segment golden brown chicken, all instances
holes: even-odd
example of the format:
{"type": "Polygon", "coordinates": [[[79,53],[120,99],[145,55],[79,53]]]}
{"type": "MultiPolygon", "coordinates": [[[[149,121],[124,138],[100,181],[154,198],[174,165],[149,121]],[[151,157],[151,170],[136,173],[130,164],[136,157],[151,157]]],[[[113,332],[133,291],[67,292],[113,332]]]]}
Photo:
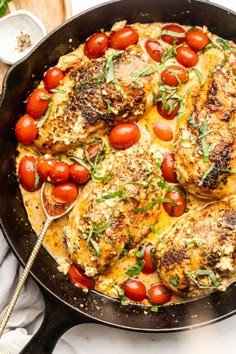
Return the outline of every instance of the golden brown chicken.
{"type": "Polygon", "coordinates": [[[155,144],[150,140],[150,134],[145,127],[140,127],[141,133],[141,137],[139,141],[131,147],[123,151],[108,151],[107,157],[103,162],[100,172],[104,176],[111,176],[111,178],[98,181],[91,181],[84,188],[69,218],[68,226],[65,228],[64,233],[67,246],[71,261],[79,265],[84,268],[87,275],[92,276],[102,273],[112,266],[127,249],[132,248],[148,234],[150,224],[154,224],[158,221],[161,199],[164,192],[157,182],[161,180],[161,173],[158,158],[160,155],[155,144]]]}
{"type": "Polygon", "coordinates": [[[234,77],[228,64],[225,64],[223,67],[217,66],[213,73],[208,76],[202,89],[197,95],[190,95],[187,104],[187,109],[177,126],[176,139],[176,171],[178,180],[189,192],[194,194],[199,197],[213,199],[219,199],[225,196],[235,193],[236,177],[236,85],[234,77]]]}
{"type": "Polygon", "coordinates": [[[119,51],[111,49],[107,50],[106,55],[97,59],[93,59],[89,61],[85,58],[81,61],[77,67],[69,72],[64,79],[59,92],[53,94],[51,100],[52,104],[50,108],[49,115],[47,119],[38,132],[38,138],[33,142],[38,150],[50,153],[54,153],[68,150],[68,147],[91,142],[97,137],[104,135],[108,128],[115,124],[122,122],[137,121],[153,103],[153,91],[155,91],[158,85],[158,80],[154,79],[155,75],[160,75],[155,72],[153,73],[151,69],[157,66],[148,56],[140,45],[135,45],[124,51],[119,51]]]}
{"type": "Polygon", "coordinates": [[[228,285],[236,280],[236,198],[232,198],[224,201],[215,202],[207,205],[203,209],[190,213],[179,220],[163,237],[157,248],[156,256],[158,271],[163,282],[176,293],[185,297],[192,297],[204,295],[212,292],[216,290],[225,290],[228,285]]]}

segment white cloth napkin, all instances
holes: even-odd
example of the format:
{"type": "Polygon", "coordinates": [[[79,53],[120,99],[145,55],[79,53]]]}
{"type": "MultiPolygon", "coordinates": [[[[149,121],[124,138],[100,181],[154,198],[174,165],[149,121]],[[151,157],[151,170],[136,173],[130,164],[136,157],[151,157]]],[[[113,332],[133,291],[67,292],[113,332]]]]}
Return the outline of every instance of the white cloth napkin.
{"type": "MultiPolygon", "coordinates": [[[[126,332],[121,330],[109,328],[99,325],[88,324],[74,327],[60,339],[54,351],[54,354],[91,354],[95,352],[98,354],[107,354],[112,352],[114,354],[142,354],[148,350],[149,354],[159,353],[172,354],[198,354],[205,351],[209,354],[221,354],[226,351],[229,354],[235,354],[234,335],[236,324],[236,318],[232,317],[214,325],[204,328],[192,331],[179,333],[157,334],[145,334],[126,332]]],[[[38,328],[43,318],[44,305],[42,296],[34,282],[29,278],[27,283],[17,303],[14,311],[9,321],[5,332],[0,341],[0,345],[6,348],[13,354],[18,354],[23,347],[27,343],[38,328]]],[[[0,231],[0,319],[3,314],[5,308],[9,301],[21,273],[21,270],[16,259],[10,250],[0,231]]],[[[79,0],[71,0],[73,14],[77,13],[105,1],[95,0],[77,1],[79,0]]],[[[236,12],[236,2],[232,0],[215,0],[214,2],[226,7],[230,8],[236,12]]]]}

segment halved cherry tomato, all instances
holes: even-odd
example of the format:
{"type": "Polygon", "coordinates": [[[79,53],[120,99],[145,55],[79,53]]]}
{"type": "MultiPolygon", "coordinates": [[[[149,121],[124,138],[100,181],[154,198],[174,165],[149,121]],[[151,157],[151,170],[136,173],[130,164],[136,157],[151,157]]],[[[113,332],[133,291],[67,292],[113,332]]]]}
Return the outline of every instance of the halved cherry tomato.
{"type": "Polygon", "coordinates": [[[77,198],[78,194],[78,190],[76,184],[71,182],[64,182],[62,183],[56,184],[52,189],[52,196],[55,202],[60,203],[70,203],[74,201],[77,198]]]}
{"type": "Polygon", "coordinates": [[[158,305],[162,305],[170,301],[172,295],[172,291],[168,288],[162,283],[156,283],[151,286],[148,292],[149,298],[151,303],[154,304],[158,305]]]}
{"type": "Polygon", "coordinates": [[[68,274],[69,277],[72,282],[76,285],[83,289],[93,289],[95,285],[95,281],[87,276],[84,272],[78,265],[74,264],[72,264],[69,269],[68,274]]]}
{"type": "Polygon", "coordinates": [[[206,33],[205,33],[201,30],[196,28],[188,31],[186,35],[186,41],[190,48],[191,47],[193,50],[198,51],[199,51],[205,48],[207,45],[209,41],[209,39],[206,33]]]}
{"type": "Polygon", "coordinates": [[[172,183],[176,183],[177,181],[175,170],[175,153],[171,152],[166,152],[164,155],[161,167],[162,169],[162,175],[166,181],[172,183]]]}
{"type": "Polygon", "coordinates": [[[48,181],[49,173],[49,172],[52,167],[57,161],[54,157],[50,156],[40,156],[37,161],[37,170],[39,175],[44,181],[48,181]]]}
{"type": "Polygon", "coordinates": [[[47,90],[43,88],[39,88],[34,90],[27,100],[26,105],[26,112],[31,116],[36,119],[41,118],[39,117],[43,116],[46,111],[47,110],[50,99],[50,95],[48,91],[47,90]]]}
{"type": "MultiPolygon", "coordinates": [[[[141,259],[145,261],[145,264],[142,270],[142,273],[147,274],[151,274],[155,272],[156,270],[155,266],[153,262],[153,260],[152,253],[154,249],[155,249],[151,243],[150,243],[145,246],[145,249],[143,257],[141,259]]],[[[145,245],[141,245],[142,248],[145,245]]]]}
{"type": "Polygon", "coordinates": [[[60,183],[65,182],[69,180],[70,173],[70,169],[69,165],[65,162],[61,161],[58,161],[54,163],[49,171],[49,180],[54,183],[60,183]]]}
{"type": "Polygon", "coordinates": [[[177,65],[170,65],[161,72],[161,78],[163,82],[167,85],[172,86],[178,86],[181,82],[185,82],[188,78],[187,72],[186,72],[185,68],[181,67],[177,65]]]}
{"type": "Polygon", "coordinates": [[[75,183],[79,185],[85,184],[90,178],[90,175],[88,169],[84,167],[84,166],[77,162],[76,162],[71,165],[70,166],[70,179],[75,183]]]}
{"type": "Polygon", "coordinates": [[[131,300],[136,301],[141,301],[145,299],[146,297],[146,288],[144,284],[140,281],[135,279],[132,279],[127,282],[124,288],[124,292],[125,296],[131,300]]]}
{"type": "Polygon", "coordinates": [[[195,51],[193,51],[190,47],[186,46],[181,46],[177,48],[176,53],[176,59],[179,63],[185,67],[189,68],[195,66],[197,63],[199,58],[195,51]]]}
{"type": "Polygon", "coordinates": [[[122,123],[120,124],[115,126],[110,132],[108,137],[110,143],[114,148],[123,149],[127,148],[131,146],[139,140],[140,136],[140,132],[138,126],[134,123],[122,123]]]}
{"type": "Polygon", "coordinates": [[[163,48],[159,42],[155,40],[147,40],[145,43],[145,48],[152,59],[157,62],[161,62],[162,57],[164,53],[164,49],[163,48]]]}
{"type": "MultiPolygon", "coordinates": [[[[166,109],[163,109],[163,105],[162,102],[158,102],[157,105],[157,110],[160,115],[164,118],[168,120],[170,120],[174,119],[177,115],[180,108],[180,104],[178,103],[177,103],[172,111],[170,107],[166,109]]],[[[170,99],[167,103],[170,105],[175,104],[170,99]]]]}
{"type": "Polygon", "coordinates": [[[138,35],[136,31],[133,27],[129,26],[126,26],[110,34],[110,47],[114,49],[121,50],[123,50],[127,48],[128,46],[136,44],[138,40],[138,35]]]}
{"type": "Polygon", "coordinates": [[[108,48],[109,44],[109,37],[104,33],[101,32],[94,34],[85,42],[84,51],[85,54],[89,59],[101,57],[105,52],[108,48]]]}
{"type": "Polygon", "coordinates": [[[172,217],[178,217],[182,215],[185,211],[186,207],[186,201],[183,195],[184,194],[181,189],[180,191],[173,189],[172,189],[165,195],[165,198],[171,199],[174,201],[172,202],[164,202],[163,205],[165,211],[172,217]]]}
{"type": "Polygon", "coordinates": [[[175,42],[177,46],[185,41],[185,33],[184,29],[180,26],[175,24],[170,24],[162,27],[161,38],[163,41],[167,43],[173,45],[175,42]]]}
{"type": "Polygon", "coordinates": [[[44,77],[44,84],[45,88],[49,91],[52,89],[57,87],[62,79],[64,78],[64,74],[63,74],[62,70],[56,67],[52,67],[54,68],[50,68],[46,73],[44,77]]]}
{"type": "MultiPolygon", "coordinates": [[[[90,157],[90,159],[93,163],[95,161],[97,154],[102,145],[102,141],[98,141],[97,143],[93,144],[90,145],[87,149],[87,151],[90,157]]],[[[98,153],[100,154],[104,153],[102,151],[98,153]]]]}
{"type": "Polygon", "coordinates": [[[173,138],[173,131],[172,129],[169,125],[162,121],[156,121],[153,125],[153,129],[156,136],[160,139],[167,142],[172,140],[173,138]]]}
{"type": "Polygon", "coordinates": [[[23,115],[17,122],[15,128],[15,134],[18,141],[19,142],[25,144],[29,144],[33,142],[37,135],[37,128],[35,120],[30,116],[28,115],[23,115]]]}
{"type": "Polygon", "coordinates": [[[40,188],[41,184],[42,184],[40,179],[37,173],[36,166],[36,159],[32,156],[24,156],[20,161],[18,169],[18,174],[20,182],[20,183],[24,189],[30,192],[32,192],[40,188]]]}

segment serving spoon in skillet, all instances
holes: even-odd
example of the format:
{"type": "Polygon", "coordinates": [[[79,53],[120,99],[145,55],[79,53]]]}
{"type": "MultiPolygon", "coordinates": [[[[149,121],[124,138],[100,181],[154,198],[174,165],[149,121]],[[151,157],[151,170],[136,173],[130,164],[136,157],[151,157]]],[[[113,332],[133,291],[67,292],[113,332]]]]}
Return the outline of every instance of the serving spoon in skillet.
{"type": "MultiPolygon", "coordinates": [[[[19,296],[26,281],[30,272],[35,259],[40,249],[44,239],[44,237],[52,221],[60,218],[68,213],[73,207],[75,205],[76,199],[69,203],[59,203],[53,200],[51,192],[52,192],[52,183],[44,182],[41,188],[40,198],[43,209],[46,216],[46,220],[42,230],[38,237],[37,241],[34,247],[26,264],[23,272],[19,280],[14,293],[9,303],[5,312],[2,320],[0,324],[0,337],[1,337],[8,321],[17,301],[19,296]]],[[[0,354],[1,352],[1,346],[0,348],[0,354]]]]}

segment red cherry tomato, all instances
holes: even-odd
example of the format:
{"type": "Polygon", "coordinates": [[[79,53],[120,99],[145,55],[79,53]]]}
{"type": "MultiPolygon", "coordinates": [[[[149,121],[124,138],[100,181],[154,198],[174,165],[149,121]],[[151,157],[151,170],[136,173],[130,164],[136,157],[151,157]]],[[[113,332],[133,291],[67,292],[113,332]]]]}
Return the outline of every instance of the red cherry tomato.
{"type": "Polygon", "coordinates": [[[172,294],[171,290],[168,288],[162,283],[156,283],[151,286],[148,292],[149,298],[151,303],[154,304],[158,305],[162,305],[170,301],[172,294]]]}
{"type": "Polygon", "coordinates": [[[121,50],[123,50],[127,48],[128,46],[136,44],[138,40],[138,35],[136,31],[133,27],[129,26],[126,26],[121,29],[114,32],[110,35],[110,47],[114,49],[121,50]]]}
{"type": "Polygon", "coordinates": [[[52,89],[56,88],[59,84],[62,79],[64,78],[64,74],[63,74],[62,70],[56,67],[52,67],[54,68],[50,68],[46,73],[44,77],[44,84],[45,88],[49,91],[52,89]]]}
{"type": "Polygon", "coordinates": [[[161,39],[165,42],[172,45],[175,43],[176,43],[176,45],[182,44],[185,40],[185,33],[184,29],[180,26],[175,24],[168,24],[170,25],[165,25],[162,29],[161,35],[161,39]]]}
{"type": "Polygon", "coordinates": [[[162,57],[164,53],[164,49],[163,48],[159,42],[155,40],[147,40],[145,43],[145,48],[152,59],[157,62],[161,62],[162,57]]]}
{"type": "Polygon", "coordinates": [[[65,182],[69,180],[70,173],[70,169],[69,165],[65,162],[61,161],[58,161],[54,163],[49,171],[49,180],[54,183],[60,183],[65,182]]]}
{"type": "Polygon", "coordinates": [[[76,162],[71,165],[70,166],[70,179],[75,183],[79,185],[85,184],[90,178],[90,175],[88,169],[84,167],[84,166],[77,162],[76,162]]]}
{"type": "Polygon", "coordinates": [[[140,132],[138,126],[134,123],[120,123],[122,124],[117,125],[110,131],[109,136],[109,141],[110,143],[114,148],[123,149],[127,148],[131,146],[139,140],[140,136],[140,132]]]}
{"type": "Polygon", "coordinates": [[[41,118],[39,117],[43,116],[46,111],[47,110],[50,99],[50,95],[48,91],[47,90],[43,88],[39,88],[34,90],[27,100],[26,105],[26,112],[31,116],[36,119],[41,118]]]}
{"type": "Polygon", "coordinates": [[[206,33],[205,33],[201,30],[196,28],[188,31],[186,35],[186,41],[190,48],[191,47],[193,50],[198,51],[199,51],[205,48],[207,45],[209,41],[209,39],[206,33]]]}
{"type": "Polygon", "coordinates": [[[167,142],[172,140],[173,138],[173,131],[171,127],[169,125],[162,121],[156,121],[153,126],[153,129],[156,136],[160,139],[167,142]]]}
{"type": "Polygon", "coordinates": [[[85,54],[89,59],[101,57],[105,52],[108,48],[109,42],[109,37],[104,33],[97,33],[93,35],[85,42],[84,51],[85,54]]]}
{"type": "Polygon", "coordinates": [[[169,66],[161,72],[161,78],[163,82],[167,85],[172,86],[177,86],[182,82],[183,82],[187,81],[188,77],[187,73],[185,69],[186,68],[181,67],[177,65],[171,65],[169,66]]]}
{"type": "MultiPolygon", "coordinates": [[[[88,155],[89,153],[90,159],[93,163],[94,162],[98,153],[98,152],[102,145],[102,143],[103,142],[99,141],[97,143],[90,145],[87,149],[88,155]]],[[[99,154],[104,152],[100,151],[102,152],[99,152],[99,154]]]]}
{"type": "Polygon", "coordinates": [[[145,262],[145,264],[142,270],[142,273],[147,274],[147,275],[150,274],[154,273],[156,270],[155,266],[153,262],[152,252],[154,248],[152,244],[150,243],[147,245],[146,245],[143,257],[142,258],[145,262]]]}
{"type": "Polygon", "coordinates": [[[145,299],[146,297],[146,288],[144,284],[140,281],[135,279],[132,279],[127,282],[125,286],[124,291],[125,296],[131,300],[136,301],[141,301],[145,299]]]}
{"type": "Polygon", "coordinates": [[[87,276],[81,268],[79,268],[79,266],[75,264],[74,264],[70,266],[68,273],[68,275],[71,281],[78,286],[83,289],[93,289],[95,285],[95,281],[87,276]]]}
{"type": "Polygon", "coordinates": [[[37,135],[37,128],[36,123],[34,119],[28,115],[23,115],[17,122],[15,128],[15,134],[18,141],[19,142],[25,144],[29,144],[33,142],[37,135]]]}
{"type": "Polygon", "coordinates": [[[40,188],[41,184],[41,179],[40,181],[38,174],[37,176],[36,163],[36,159],[32,156],[24,156],[20,161],[18,169],[18,174],[20,182],[20,183],[24,189],[30,192],[32,192],[40,188]]]}
{"type": "Polygon", "coordinates": [[[164,155],[161,167],[162,169],[162,175],[166,181],[172,183],[176,183],[177,181],[175,170],[175,153],[171,152],[166,152],[164,155]]]}
{"type": "Polygon", "coordinates": [[[49,172],[52,167],[57,161],[54,157],[52,157],[40,156],[37,161],[37,170],[39,175],[44,181],[48,181],[49,173],[49,172]]]}
{"type": "Polygon", "coordinates": [[[170,104],[169,108],[165,109],[163,109],[163,105],[162,102],[158,102],[157,105],[157,110],[160,115],[164,118],[168,120],[170,120],[174,119],[177,115],[180,108],[180,104],[178,102],[176,105],[174,109],[170,112],[170,106],[174,103],[169,100],[168,102],[167,102],[169,106],[170,104]]]}
{"type": "Polygon", "coordinates": [[[71,182],[65,182],[57,184],[52,188],[52,196],[55,202],[60,203],[70,203],[74,201],[77,197],[78,195],[78,190],[76,184],[75,184],[71,182]]]}
{"type": "Polygon", "coordinates": [[[178,191],[174,189],[170,191],[165,195],[165,198],[171,199],[174,201],[172,202],[164,202],[163,205],[164,209],[168,214],[169,215],[173,217],[178,217],[182,215],[185,211],[186,207],[186,201],[183,195],[183,193],[182,191],[178,191]]]}
{"type": "Polygon", "coordinates": [[[176,58],[179,63],[185,67],[189,68],[195,66],[197,63],[199,58],[195,51],[194,51],[190,48],[186,46],[181,46],[177,48],[176,53],[177,53],[176,58]]]}

